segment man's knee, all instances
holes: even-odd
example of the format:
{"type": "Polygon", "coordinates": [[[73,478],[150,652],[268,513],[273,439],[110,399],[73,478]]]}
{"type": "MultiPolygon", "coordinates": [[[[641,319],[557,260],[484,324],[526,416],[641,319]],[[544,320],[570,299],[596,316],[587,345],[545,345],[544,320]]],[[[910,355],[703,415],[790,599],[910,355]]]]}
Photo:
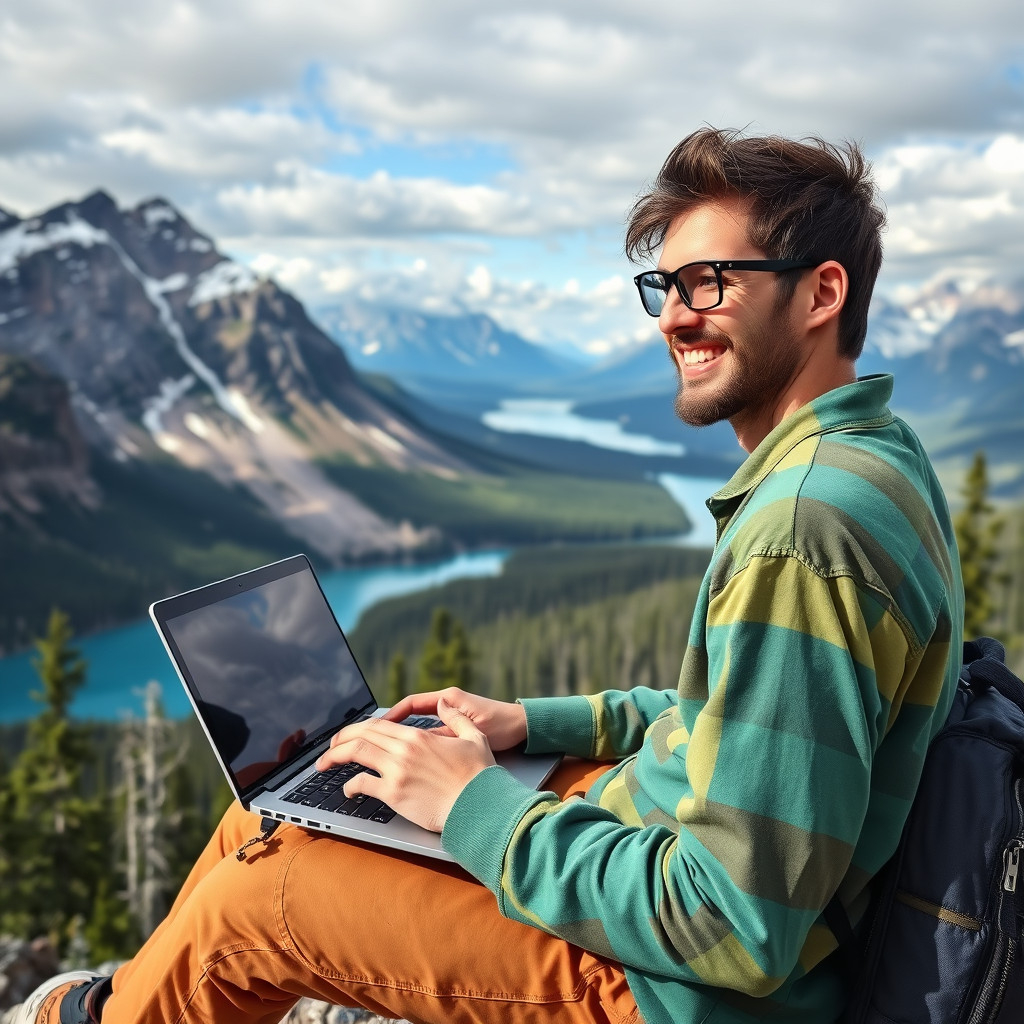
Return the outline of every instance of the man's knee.
{"type": "Polygon", "coordinates": [[[289,837],[283,827],[265,843],[258,844],[245,851],[244,859],[240,859],[234,850],[227,851],[224,856],[197,884],[181,911],[188,922],[188,928],[205,948],[206,954],[245,942],[257,946],[279,946],[283,942],[277,906],[280,900],[280,882],[285,860],[294,853],[296,837],[289,837]]]}

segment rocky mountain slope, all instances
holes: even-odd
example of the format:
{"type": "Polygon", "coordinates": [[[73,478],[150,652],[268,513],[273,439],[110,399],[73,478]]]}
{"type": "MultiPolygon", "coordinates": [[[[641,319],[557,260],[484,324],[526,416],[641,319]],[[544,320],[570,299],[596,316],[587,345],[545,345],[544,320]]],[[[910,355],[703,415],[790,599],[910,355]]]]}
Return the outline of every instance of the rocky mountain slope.
{"type": "Polygon", "coordinates": [[[79,429],[71,406],[70,395],[64,381],[20,357],[0,354],[0,467],[0,514],[24,524],[39,510],[45,495],[52,494],[85,507],[96,508],[99,503],[99,493],[89,473],[88,447],[79,429]]]}
{"type": "Polygon", "coordinates": [[[321,565],[404,557],[437,547],[438,529],[375,510],[339,482],[339,465],[452,478],[467,469],[467,462],[364,388],[336,344],[314,325],[294,297],[231,261],[166,202],[156,199],[122,211],[108,194],[97,192],[24,221],[5,211],[0,216],[0,565],[0,653],[23,646],[40,633],[53,604],[65,608],[78,628],[95,628],[140,618],[151,600],[304,549],[321,565]],[[332,459],[332,477],[321,468],[324,455],[332,459]]]}
{"type": "MultiPolygon", "coordinates": [[[[427,539],[421,531],[384,519],[321,474],[310,459],[325,452],[354,462],[451,475],[465,464],[363,389],[340,349],[311,322],[295,298],[225,257],[166,202],[156,199],[122,211],[108,194],[97,192],[78,203],[67,203],[25,222],[6,213],[0,229],[0,354],[6,358],[9,389],[15,369],[36,388],[65,386],[67,396],[50,404],[62,436],[77,435],[75,462],[80,500],[97,500],[85,452],[122,463],[171,461],[247,492],[295,540],[332,561],[395,554],[415,549],[427,539]]],[[[16,476],[20,433],[13,422],[0,455],[0,494],[29,484],[16,476]]]]}

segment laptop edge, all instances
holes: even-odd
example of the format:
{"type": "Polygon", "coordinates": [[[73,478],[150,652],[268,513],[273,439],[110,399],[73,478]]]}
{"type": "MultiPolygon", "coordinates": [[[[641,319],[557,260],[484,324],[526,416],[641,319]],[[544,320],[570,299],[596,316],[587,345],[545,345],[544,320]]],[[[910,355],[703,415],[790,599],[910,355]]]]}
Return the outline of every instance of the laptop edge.
{"type": "MultiPolygon", "coordinates": [[[[194,683],[183,670],[184,658],[178,650],[165,623],[183,613],[215,605],[231,595],[298,572],[308,571],[316,584],[345,646],[349,645],[307,557],[300,554],[151,603],[149,614],[235,798],[250,812],[331,834],[445,860],[453,860],[441,845],[439,836],[397,815],[389,822],[381,823],[287,802],[282,798],[308,777],[316,775],[315,761],[328,746],[333,730],[313,748],[304,749],[300,758],[283,764],[253,785],[241,787],[212,734],[194,683]]],[[[529,755],[513,750],[495,753],[496,761],[528,786],[539,789],[561,761],[560,755],[529,755]]],[[[367,704],[352,721],[381,716],[388,710],[378,706],[352,654],[353,662],[367,694],[367,704]]]]}

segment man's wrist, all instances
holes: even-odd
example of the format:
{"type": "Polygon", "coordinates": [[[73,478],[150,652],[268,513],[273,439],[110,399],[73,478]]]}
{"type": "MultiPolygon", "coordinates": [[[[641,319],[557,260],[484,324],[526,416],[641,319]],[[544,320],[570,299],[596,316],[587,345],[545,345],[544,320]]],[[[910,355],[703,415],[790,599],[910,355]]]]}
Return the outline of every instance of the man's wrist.
{"type": "Polygon", "coordinates": [[[518,737],[517,744],[520,743],[526,744],[528,740],[528,721],[525,708],[520,701],[516,701],[513,706],[517,719],[515,729],[516,734],[518,737]]]}

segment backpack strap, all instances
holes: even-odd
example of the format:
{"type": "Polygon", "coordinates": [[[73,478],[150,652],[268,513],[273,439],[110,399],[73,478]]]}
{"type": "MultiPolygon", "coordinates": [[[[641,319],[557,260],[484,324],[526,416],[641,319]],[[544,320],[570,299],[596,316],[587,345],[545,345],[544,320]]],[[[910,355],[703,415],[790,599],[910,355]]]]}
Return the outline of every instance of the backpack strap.
{"type": "Polygon", "coordinates": [[[991,637],[984,636],[964,643],[963,650],[963,667],[960,680],[975,689],[991,687],[995,689],[1024,712],[1024,683],[1005,665],[1005,648],[999,641],[991,637]]]}

